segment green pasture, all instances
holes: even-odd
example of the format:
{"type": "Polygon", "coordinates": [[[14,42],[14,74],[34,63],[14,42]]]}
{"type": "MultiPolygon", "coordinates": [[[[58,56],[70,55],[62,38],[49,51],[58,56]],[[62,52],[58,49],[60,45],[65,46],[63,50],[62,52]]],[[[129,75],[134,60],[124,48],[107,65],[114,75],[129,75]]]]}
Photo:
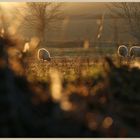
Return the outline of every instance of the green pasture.
{"type": "Polygon", "coordinates": [[[84,49],[86,48],[76,48],[72,47],[74,48],[46,48],[50,53],[52,58],[53,57],[94,57],[92,58],[101,57],[108,56],[112,56],[116,55],[117,51],[117,48],[113,47],[99,47],[93,48],[95,47],[84,49]]]}

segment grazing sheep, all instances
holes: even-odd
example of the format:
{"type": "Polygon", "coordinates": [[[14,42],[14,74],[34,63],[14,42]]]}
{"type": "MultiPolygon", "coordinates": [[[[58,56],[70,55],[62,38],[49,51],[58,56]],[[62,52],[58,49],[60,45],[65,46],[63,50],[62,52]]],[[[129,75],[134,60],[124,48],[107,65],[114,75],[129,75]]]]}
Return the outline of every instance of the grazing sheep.
{"type": "Polygon", "coordinates": [[[118,56],[122,58],[127,58],[129,56],[128,52],[128,48],[124,45],[120,45],[118,48],[118,56]]]}
{"type": "Polygon", "coordinates": [[[46,61],[44,60],[50,61],[51,60],[50,55],[50,53],[44,48],[40,48],[39,50],[38,48],[37,56],[38,60],[41,60],[46,61]]]}
{"type": "Polygon", "coordinates": [[[130,58],[140,57],[140,46],[132,46],[129,51],[129,54],[130,58]]]}

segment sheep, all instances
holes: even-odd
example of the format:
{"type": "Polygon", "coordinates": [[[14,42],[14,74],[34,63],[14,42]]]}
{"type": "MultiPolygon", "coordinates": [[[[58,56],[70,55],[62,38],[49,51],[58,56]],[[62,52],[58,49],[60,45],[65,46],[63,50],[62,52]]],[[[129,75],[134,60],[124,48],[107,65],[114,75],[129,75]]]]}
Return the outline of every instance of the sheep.
{"type": "Polygon", "coordinates": [[[132,46],[129,50],[129,54],[130,58],[133,58],[140,57],[140,46],[132,46]]]}
{"type": "Polygon", "coordinates": [[[128,52],[128,48],[124,45],[120,45],[118,48],[118,56],[121,58],[128,58],[129,54],[128,52]]]}
{"type": "Polygon", "coordinates": [[[39,50],[38,48],[37,56],[38,60],[41,60],[46,61],[44,60],[50,61],[51,59],[49,51],[48,51],[44,48],[40,48],[39,50]]]}

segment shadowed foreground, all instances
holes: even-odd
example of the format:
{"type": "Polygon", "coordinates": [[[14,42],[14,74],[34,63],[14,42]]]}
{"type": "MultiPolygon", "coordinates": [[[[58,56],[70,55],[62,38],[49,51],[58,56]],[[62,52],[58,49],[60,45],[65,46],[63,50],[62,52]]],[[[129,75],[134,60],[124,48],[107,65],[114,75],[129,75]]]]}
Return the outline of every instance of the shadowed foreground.
{"type": "Polygon", "coordinates": [[[139,87],[140,71],[138,68],[131,68],[128,66],[123,65],[119,66],[114,65],[114,64],[110,58],[105,58],[103,64],[102,71],[92,76],[83,76],[80,73],[74,81],[70,81],[66,79],[62,81],[62,88],[56,81],[59,81],[59,79],[56,71],[53,71],[53,76],[51,73],[48,80],[44,82],[35,80],[29,82],[25,75],[24,66],[20,59],[15,62],[19,68],[17,71],[13,69],[9,62],[7,53],[5,47],[12,46],[10,40],[6,40],[3,36],[0,41],[1,52],[0,57],[0,136],[3,137],[139,137],[140,123],[140,103],[140,85],[139,87]],[[53,86],[55,89],[51,90],[53,86]],[[55,79],[54,83],[52,79],[55,79]]]}

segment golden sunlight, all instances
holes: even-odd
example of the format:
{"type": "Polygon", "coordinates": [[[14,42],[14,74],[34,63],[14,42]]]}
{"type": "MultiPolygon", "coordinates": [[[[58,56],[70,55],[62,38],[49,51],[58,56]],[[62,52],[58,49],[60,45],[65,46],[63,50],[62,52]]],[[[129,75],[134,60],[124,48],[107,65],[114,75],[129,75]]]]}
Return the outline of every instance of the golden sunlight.
{"type": "Polygon", "coordinates": [[[8,9],[10,9],[14,7],[14,6],[18,6],[21,5],[17,2],[11,2],[13,3],[5,2],[0,2],[0,5],[5,8],[8,9]]]}

